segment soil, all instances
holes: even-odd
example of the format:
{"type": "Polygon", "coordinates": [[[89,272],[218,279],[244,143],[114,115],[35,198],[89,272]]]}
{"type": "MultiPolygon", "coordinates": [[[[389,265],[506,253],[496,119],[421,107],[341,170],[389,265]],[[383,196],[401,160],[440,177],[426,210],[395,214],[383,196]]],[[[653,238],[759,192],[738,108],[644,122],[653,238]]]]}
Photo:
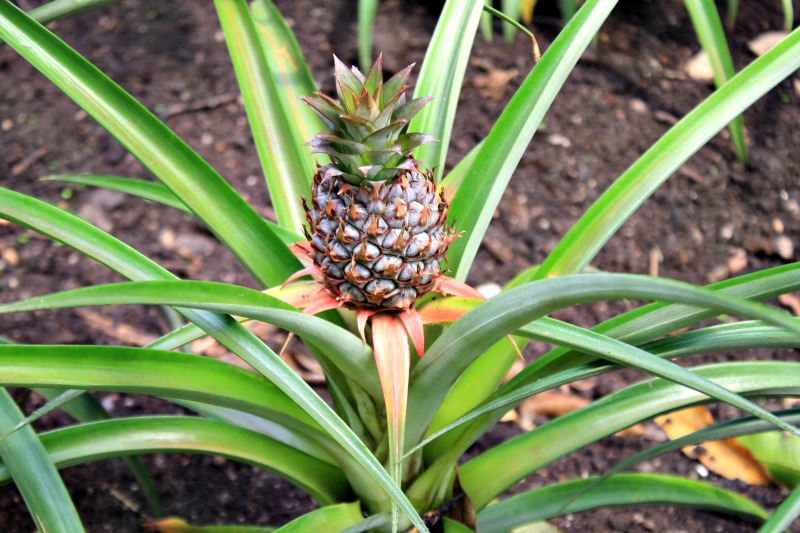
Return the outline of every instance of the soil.
{"type": "MultiPolygon", "coordinates": [[[[675,122],[713,91],[710,85],[687,78],[681,67],[700,48],[681,2],[622,1],[570,77],[518,167],[475,262],[470,284],[504,283],[523,268],[541,261],[600,193],[675,122]]],[[[758,101],[745,115],[750,145],[750,166],[738,162],[724,131],[688,162],[613,237],[593,264],[607,271],[654,274],[701,284],[797,260],[800,230],[800,79],[796,74],[758,101]]],[[[51,25],[52,29],[149,108],[162,113],[163,121],[216,168],[263,216],[271,213],[236,84],[211,2],[162,2],[155,0],[126,0],[51,25]]],[[[0,168],[4,169],[1,185],[68,207],[183,277],[256,286],[246,273],[198,222],[179,213],[118,194],[39,181],[43,175],[88,173],[150,178],[147,172],[94,122],[6,46],[0,52],[0,168]]],[[[212,457],[161,454],[143,458],[156,484],[166,514],[182,516],[193,523],[283,524],[313,507],[310,498],[284,481],[250,467],[212,457]]],[[[452,165],[483,137],[533,65],[529,42],[519,34],[511,45],[503,44],[496,25],[493,43],[477,38],[461,100],[448,163],[452,165]]],[[[71,288],[121,280],[118,276],[67,248],[11,224],[0,224],[0,301],[6,302],[71,288]]],[[[0,316],[0,334],[23,343],[142,344],[166,331],[165,323],[154,309],[122,307],[0,316]]],[[[66,469],[63,476],[89,531],[137,531],[153,515],[121,459],[66,469]]],[[[356,1],[275,1],[295,29],[314,75],[326,92],[331,90],[331,54],[356,63],[356,1]]],[[[554,522],[564,531],[756,531],[756,524],[696,510],[649,507],[600,510],[561,518],[554,522]]],[[[374,40],[390,73],[422,58],[441,5],[389,0],[380,3],[374,40]]],[[[608,438],[561,460],[526,480],[526,487],[598,472],[663,437],[654,430],[636,436],[608,438]]],[[[737,69],[754,59],[746,43],[762,32],[782,27],[779,1],[743,2],[735,30],[728,37],[737,69]]],[[[0,530],[11,533],[35,529],[14,486],[0,487],[0,530]]],[[[145,412],[181,412],[167,403],[134,395],[103,395],[103,402],[115,417],[145,412]]],[[[533,28],[543,52],[563,25],[552,2],[541,1],[533,28]]],[[[752,487],[710,475],[713,482],[745,494],[772,510],[788,492],[778,486],[752,487]]],[[[612,303],[578,307],[557,315],[582,326],[592,325],[626,308],[626,304],[612,303]]],[[[702,469],[678,453],[645,464],[644,468],[698,478],[702,469]]],[[[593,382],[582,394],[597,397],[642,377],[626,370],[593,382]]],[[[776,358],[800,360],[799,352],[770,350],[720,355],[724,358],[776,358]]],[[[502,423],[479,446],[488,447],[522,430],[502,423]]],[[[41,428],[67,423],[65,415],[50,415],[37,426],[41,428]]],[[[533,343],[525,355],[533,358],[547,347],[533,343]]],[[[26,10],[37,3],[20,1],[26,10]]]]}

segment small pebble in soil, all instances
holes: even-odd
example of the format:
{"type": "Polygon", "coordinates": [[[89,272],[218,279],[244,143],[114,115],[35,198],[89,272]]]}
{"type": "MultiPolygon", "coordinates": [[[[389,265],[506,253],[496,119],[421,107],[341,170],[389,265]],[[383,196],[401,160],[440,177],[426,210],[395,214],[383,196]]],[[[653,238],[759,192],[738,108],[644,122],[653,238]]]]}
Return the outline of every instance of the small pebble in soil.
{"type": "Polygon", "coordinates": [[[773,240],[773,245],[777,254],[784,260],[791,260],[794,255],[794,244],[790,238],[784,235],[780,235],[773,240]]]}

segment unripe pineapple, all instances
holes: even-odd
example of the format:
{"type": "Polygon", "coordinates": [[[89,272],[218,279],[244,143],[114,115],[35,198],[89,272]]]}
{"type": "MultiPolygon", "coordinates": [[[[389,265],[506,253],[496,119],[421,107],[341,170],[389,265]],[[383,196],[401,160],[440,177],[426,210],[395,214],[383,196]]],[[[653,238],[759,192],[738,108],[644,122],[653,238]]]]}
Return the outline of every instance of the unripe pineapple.
{"type": "Polygon", "coordinates": [[[338,101],[321,94],[303,100],[317,112],[330,129],[317,134],[309,143],[315,153],[324,153],[330,157],[332,163],[318,168],[313,180],[310,207],[304,204],[310,229],[305,232],[310,245],[310,256],[323,275],[323,282],[339,301],[363,310],[408,310],[420,296],[437,288],[442,272],[441,263],[449,245],[456,236],[452,228],[446,227],[448,206],[441,192],[437,192],[432,171],[421,170],[411,154],[412,149],[436,139],[420,133],[405,133],[410,120],[431,98],[422,98],[406,101],[407,81],[413,64],[383,83],[380,57],[366,77],[354,67],[349,70],[335,57],[335,73],[338,101]]]}

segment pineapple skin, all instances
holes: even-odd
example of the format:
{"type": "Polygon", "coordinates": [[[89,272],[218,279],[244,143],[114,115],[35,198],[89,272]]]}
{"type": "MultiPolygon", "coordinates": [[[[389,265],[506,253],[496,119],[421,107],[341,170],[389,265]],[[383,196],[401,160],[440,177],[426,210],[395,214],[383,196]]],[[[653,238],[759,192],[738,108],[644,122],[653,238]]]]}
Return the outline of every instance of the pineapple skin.
{"type": "Polygon", "coordinates": [[[319,168],[313,179],[311,205],[305,207],[310,230],[305,234],[312,248],[311,258],[323,274],[323,283],[344,304],[358,309],[375,310],[408,310],[423,295],[435,289],[442,273],[442,261],[450,244],[456,237],[452,228],[446,227],[448,206],[441,192],[437,192],[432,172],[422,170],[412,161],[397,178],[382,182],[365,182],[358,186],[350,185],[334,172],[328,172],[330,166],[319,168]]]}
{"type": "Polygon", "coordinates": [[[418,298],[436,288],[442,277],[442,262],[449,245],[456,237],[453,229],[446,227],[448,204],[436,186],[432,171],[420,169],[411,152],[417,147],[436,139],[423,133],[407,133],[410,120],[431,100],[430,96],[406,100],[411,64],[384,82],[380,55],[366,76],[354,67],[348,68],[334,55],[334,71],[338,101],[318,92],[315,97],[302,98],[320,117],[329,129],[318,133],[307,144],[314,152],[330,157],[330,164],[318,168],[312,181],[310,207],[303,202],[309,227],[305,231],[314,264],[322,273],[323,283],[343,305],[360,311],[409,310],[418,298]]]}

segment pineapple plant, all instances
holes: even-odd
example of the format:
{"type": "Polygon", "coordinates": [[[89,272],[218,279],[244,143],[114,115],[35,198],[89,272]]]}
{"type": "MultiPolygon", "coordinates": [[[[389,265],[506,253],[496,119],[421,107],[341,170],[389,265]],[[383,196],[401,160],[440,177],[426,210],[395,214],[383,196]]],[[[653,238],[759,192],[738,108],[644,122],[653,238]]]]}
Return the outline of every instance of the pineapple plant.
{"type": "Polygon", "coordinates": [[[447,226],[448,205],[441,190],[437,191],[432,171],[421,169],[411,150],[435,139],[427,134],[406,132],[410,120],[431,98],[423,97],[406,101],[411,64],[384,83],[380,56],[365,77],[356,67],[349,69],[335,57],[335,76],[338,102],[322,93],[302,99],[315,110],[329,129],[319,133],[307,144],[313,147],[313,152],[327,155],[332,163],[318,168],[313,180],[310,207],[304,203],[309,228],[306,233],[310,255],[324,285],[342,305],[368,311],[391,310],[409,310],[419,297],[437,288],[442,278],[442,262],[449,245],[457,236],[452,226],[447,226]]]}
{"type": "MultiPolygon", "coordinates": [[[[645,450],[648,458],[681,447],[767,428],[762,420],[799,437],[797,410],[771,413],[741,396],[790,397],[800,396],[800,363],[789,361],[742,361],[689,369],[668,360],[711,350],[800,345],[798,320],[757,301],[800,290],[800,263],[781,265],[702,288],[685,283],[621,273],[579,274],[627,218],[703,144],[757,99],[800,68],[800,33],[796,30],[683,118],[615,182],[574,226],[540,266],[521,271],[503,292],[484,302],[474,298],[416,299],[432,291],[476,296],[466,285],[444,275],[445,253],[454,277],[465,280],[487,225],[512,172],[561,86],[617,2],[586,0],[519,88],[482,144],[443,178],[451,206],[411,152],[434,168],[442,166],[463,76],[483,2],[447,0],[418,82],[419,94],[435,94],[442,104],[418,117],[421,129],[444,141],[408,131],[408,122],[428,99],[405,100],[410,67],[384,83],[380,61],[365,75],[336,63],[338,101],[321,95],[305,99],[329,127],[310,144],[332,162],[316,170],[305,215],[297,203],[315,169],[299,146],[318,127],[295,109],[293,96],[315,92],[288,25],[268,0],[217,0],[215,4],[240,85],[278,222],[265,221],[229,184],[150,112],[87,61],[8,2],[0,2],[0,36],[110,132],[163,183],[158,184],[125,177],[81,176],[79,181],[139,195],[194,214],[234,255],[264,291],[226,283],[184,280],[111,235],[66,211],[16,191],[0,188],[0,217],[68,245],[132,281],[81,288],[0,305],[0,313],[133,303],[173,307],[190,321],[144,347],[0,344],[0,386],[49,389],[53,399],[39,414],[61,407],[65,398],[82,405],[81,423],[39,435],[7,392],[0,388],[0,481],[13,479],[41,531],[85,531],[57,468],[120,455],[172,451],[219,454],[277,473],[307,491],[321,506],[281,531],[401,531],[413,526],[418,531],[506,531],[593,507],[651,502],[694,506],[767,520],[763,531],[784,530],[800,513],[800,488],[771,515],[745,498],[709,483],[649,473],[617,474],[555,482],[499,500],[507,488],[566,454],[656,415],[716,399],[753,415],[645,450]],[[622,365],[654,376],[466,459],[463,454],[513,406],[541,392],[610,371],[622,365]],[[330,402],[307,384],[271,348],[233,317],[270,323],[305,341],[325,372],[330,402]],[[193,409],[201,416],[106,418],[85,390],[148,393],[193,409]],[[557,309],[604,299],[656,300],[660,303],[631,310],[589,330],[546,317],[557,309]],[[208,333],[258,372],[176,350],[208,333]],[[502,382],[517,355],[509,334],[557,345],[506,383],[502,382]],[[297,254],[308,263],[301,271],[289,250],[305,217],[308,238],[297,254]],[[323,318],[308,315],[338,306],[358,313],[359,340],[352,322],[332,313],[323,318]],[[760,320],[704,327],[701,322],[724,313],[760,320]],[[308,274],[319,280],[283,290],[280,282],[308,274]],[[421,356],[426,325],[430,343],[422,360],[411,361],[409,339],[421,356]],[[466,233],[460,241],[445,222],[449,213],[466,233]],[[373,321],[370,341],[363,334],[368,319],[373,321]]],[[[187,527],[172,517],[148,524],[164,532],[187,527]]]]}

